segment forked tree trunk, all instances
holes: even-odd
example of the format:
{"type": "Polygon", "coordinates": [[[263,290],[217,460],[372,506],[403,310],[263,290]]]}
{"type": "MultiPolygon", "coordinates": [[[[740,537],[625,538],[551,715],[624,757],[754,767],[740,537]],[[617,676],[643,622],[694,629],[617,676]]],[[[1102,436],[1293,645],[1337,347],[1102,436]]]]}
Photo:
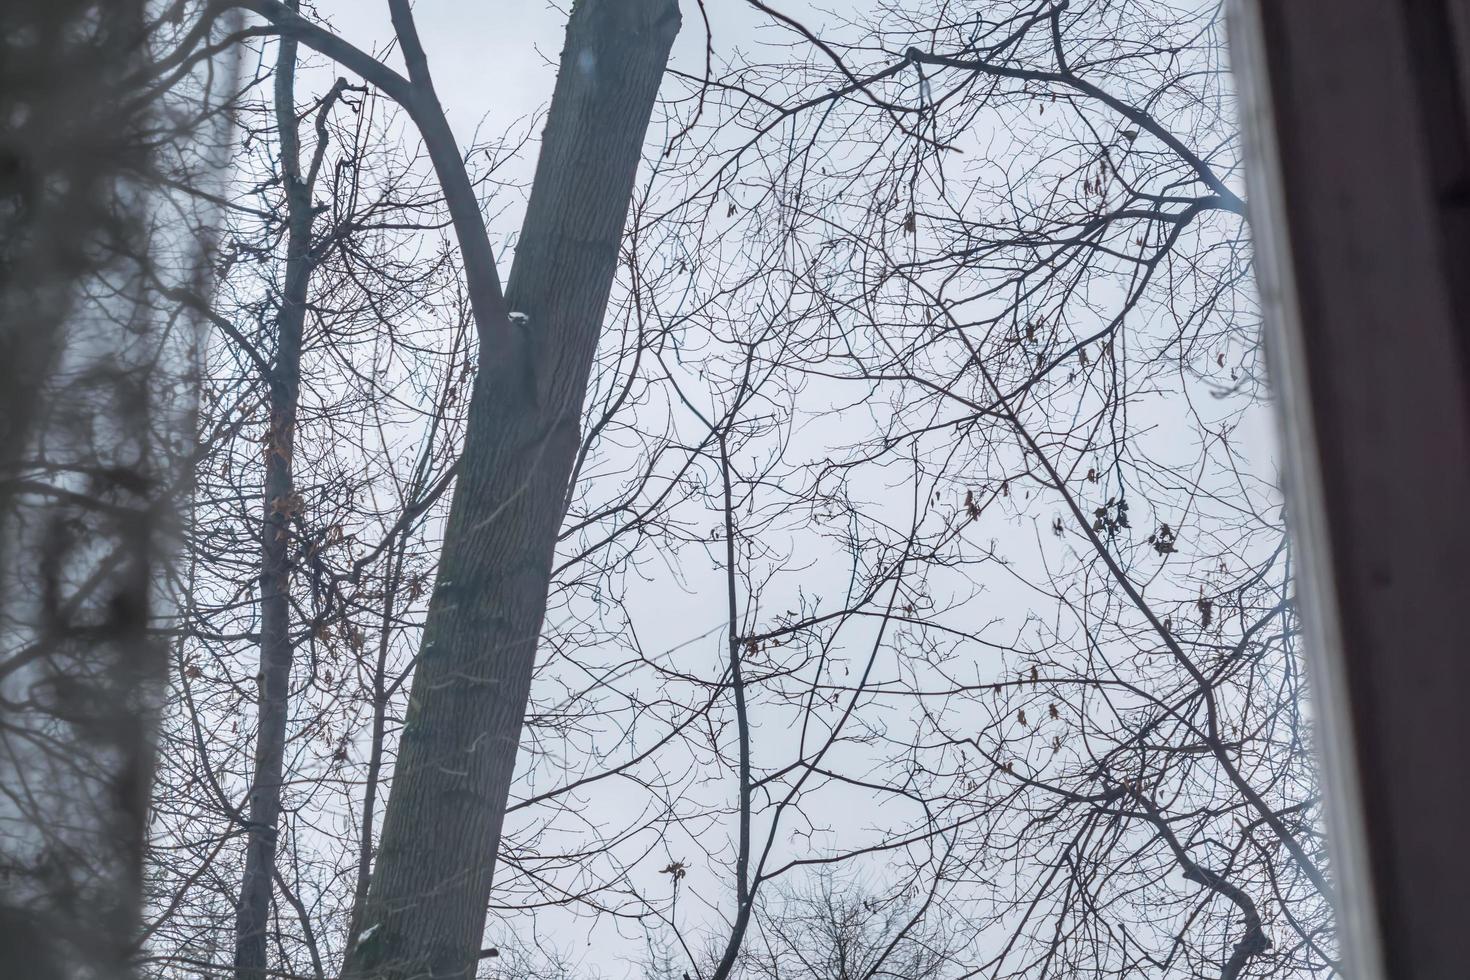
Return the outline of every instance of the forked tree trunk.
{"type": "MultiPolygon", "coordinates": [[[[532,192],[505,301],[512,322],[502,345],[483,350],[441,562],[418,660],[369,896],[343,974],[352,979],[472,978],[476,969],[493,873],[526,706],[570,472],[579,443],[581,409],[606,308],[647,125],[679,20],[677,0],[580,0],[573,6],[532,192]]],[[[482,338],[497,333],[481,323],[482,338]]]]}

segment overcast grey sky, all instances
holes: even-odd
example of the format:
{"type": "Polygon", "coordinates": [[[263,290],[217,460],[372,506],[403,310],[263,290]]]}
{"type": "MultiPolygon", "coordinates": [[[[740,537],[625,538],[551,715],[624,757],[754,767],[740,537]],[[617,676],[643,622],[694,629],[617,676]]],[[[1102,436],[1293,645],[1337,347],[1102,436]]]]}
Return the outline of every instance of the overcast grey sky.
{"type": "MultiPolygon", "coordinates": [[[[437,89],[461,144],[522,128],[548,104],[566,17],[562,8],[534,0],[512,3],[420,0],[415,11],[437,89]]],[[[725,614],[722,575],[691,561],[676,586],[661,580],[629,596],[627,606],[650,652],[680,649],[680,657],[698,658],[705,674],[720,655],[725,614]],[[704,636],[699,646],[685,650],[680,645],[704,636]]],[[[637,976],[639,945],[627,930],[610,921],[572,923],[554,910],[539,915],[535,927],[584,970],[615,976],[637,976]]],[[[391,34],[386,5],[378,0],[328,0],[317,5],[323,17],[360,48],[382,53],[391,34]]],[[[755,47],[763,37],[789,38],[765,24],[765,17],[738,0],[710,0],[717,58],[755,47]]],[[[823,797],[823,824],[796,845],[815,850],[835,837],[857,836],[877,807],[855,790],[834,790],[823,797]]],[[[844,553],[811,557],[814,569],[788,584],[787,594],[764,596],[773,611],[794,604],[798,585],[810,597],[826,595],[829,605],[839,603],[848,580],[844,553]]],[[[1049,509],[1037,508],[1033,520],[991,521],[984,529],[1023,562],[1043,563],[1036,541],[1051,520],[1049,509]]],[[[715,927],[718,915],[697,905],[700,900],[730,907],[728,868],[707,867],[692,869],[688,889],[699,883],[701,894],[680,907],[687,924],[715,927]]],[[[1005,573],[984,582],[989,612],[1004,631],[1016,628],[1034,597],[1005,573]]],[[[1195,421],[1176,405],[1153,418],[1148,443],[1188,459],[1195,450],[1195,421]]],[[[704,69],[705,27],[692,0],[682,0],[684,26],[675,47],[673,67],[694,75],[704,69]]],[[[756,705],[757,765],[773,765],[793,754],[783,716],[756,705]]],[[[1252,454],[1262,476],[1271,472],[1269,415],[1253,411],[1235,438],[1260,450],[1252,454]]],[[[841,445],[843,421],[834,416],[803,429],[797,450],[820,459],[824,442],[841,445]]],[[[699,855],[677,844],[672,852],[651,857],[637,872],[640,887],[655,895],[672,883],[659,876],[660,857],[697,860],[699,855]]],[[[892,510],[894,523],[902,523],[912,487],[895,482],[885,487],[875,475],[869,498],[892,510]]],[[[528,183],[537,151],[533,143],[505,176],[528,183]]],[[[495,230],[502,237],[519,228],[521,208],[508,207],[495,230]]],[[[817,25],[821,19],[806,4],[792,1],[782,7],[817,25]]],[[[1196,407],[1207,413],[1214,408],[1202,387],[1194,392],[1196,407]]],[[[729,795],[727,780],[708,788],[714,796],[729,795]]],[[[814,386],[803,395],[820,404],[824,393],[814,386]]],[[[840,6],[856,12],[864,4],[845,1],[840,6]]],[[[727,834],[729,827],[713,827],[709,835],[727,834]]],[[[502,256],[500,272],[504,278],[510,269],[502,256]]]]}

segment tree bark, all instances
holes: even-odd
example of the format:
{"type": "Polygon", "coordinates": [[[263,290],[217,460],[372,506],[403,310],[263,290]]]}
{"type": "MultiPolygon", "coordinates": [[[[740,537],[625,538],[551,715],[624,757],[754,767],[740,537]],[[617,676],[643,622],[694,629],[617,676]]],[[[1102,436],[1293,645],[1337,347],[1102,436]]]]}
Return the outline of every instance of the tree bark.
{"type": "MultiPolygon", "coordinates": [[[[466,442],[413,684],[371,888],[343,973],[346,978],[468,978],[475,975],[491,884],[546,603],[555,543],[564,513],[565,490],[579,442],[582,405],[616,267],[618,251],[648,122],[679,19],[677,0],[581,0],[573,7],[531,196],[505,301],[508,324],[481,324],[482,365],[471,403],[466,442]]],[[[417,43],[404,45],[411,76],[419,73],[417,43]]]]}
{"type": "MultiPolygon", "coordinates": [[[[246,860],[236,913],[234,969],[237,980],[265,980],[267,964],[267,938],[277,846],[293,651],[290,635],[291,522],[299,507],[292,466],[300,383],[300,365],[310,277],[315,265],[311,241],[313,222],[312,186],[323,148],[319,142],[309,174],[302,176],[299,131],[295,105],[296,40],[281,38],[275,74],[275,114],[280,147],[280,174],[286,202],[287,229],[285,275],[276,321],[277,345],[274,364],[267,378],[269,425],[264,453],[263,510],[261,538],[260,663],[257,677],[258,709],[254,762],[250,792],[246,860]]],[[[340,82],[322,105],[323,119],[341,88],[340,82]]]]}

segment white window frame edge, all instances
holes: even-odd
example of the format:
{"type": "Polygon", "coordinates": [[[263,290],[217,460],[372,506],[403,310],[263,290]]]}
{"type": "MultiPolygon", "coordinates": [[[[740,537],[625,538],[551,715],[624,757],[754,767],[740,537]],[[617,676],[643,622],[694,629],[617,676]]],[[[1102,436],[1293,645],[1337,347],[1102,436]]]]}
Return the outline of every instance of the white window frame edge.
{"type": "Polygon", "coordinates": [[[1376,910],[1363,807],[1363,790],[1342,659],[1340,603],[1333,574],[1333,548],[1326,522],[1325,496],[1301,328],[1301,313],[1287,230],[1283,175],[1272,104],[1260,4],[1274,0],[1228,0],[1227,19],[1230,58],[1239,99],[1240,124],[1244,146],[1248,209],[1270,377],[1277,396],[1276,417],[1291,536],[1299,557],[1296,580],[1315,723],[1315,742],[1325,806],[1331,876],[1335,886],[1336,931],[1345,975],[1357,980],[1388,980],[1376,910]]]}

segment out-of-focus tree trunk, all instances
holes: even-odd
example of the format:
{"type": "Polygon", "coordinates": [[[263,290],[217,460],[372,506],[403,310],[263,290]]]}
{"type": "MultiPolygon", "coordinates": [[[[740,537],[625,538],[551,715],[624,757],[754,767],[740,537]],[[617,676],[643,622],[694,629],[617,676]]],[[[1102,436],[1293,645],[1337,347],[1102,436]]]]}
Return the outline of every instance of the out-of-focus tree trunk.
{"type": "Polygon", "coordinates": [[[126,976],[138,932],[145,831],[165,649],[154,628],[191,450],[198,336],[193,320],[153,307],[153,283],[203,273],[196,228],[162,227],[150,211],[150,142],[167,138],[150,88],[160,81],[150,69],[150,26],[141,0],[10,0],[0,6],[0,961],[9,975],[42,978],[126,976]]]}
{"type": "MultiPolygon", "coordinates": [[[[644,137],[679,19],[676,0],[580,0],[572,10],[532,192],[505,301],[509,324],[481,324],[482,356],[440,567],[416,670],[372,885],[344,974],[354,978],[466,978],[474,975],[548,591],[555,540],[564,514],[566,486],[579,442],[582,405],[605,313],[644,137]]],[[[404,44],[412,73],[416,45],[404,44]]]]}
{"type": "MultiPolygon", "coordinates": [[[[141,52],[128,40],[141,32],[143,3],[137,0],[109,5],[90,38],[71,35],[94,5],[80,0],[17,0],[0,10],[0,232],[0,466],[0,506],[7,515],[21,488],[17,476],[45,410],[41,393],[52,378],[65,342],[67,314],[77,302],[77,284],[107,262],[97,246],[137,221],[136,209],[116,198],[118,177],[137,166],[139,155],[128,143],[129,120],[102,110],[117,103],[116,86],[139,64],[141,52]]],[[[0,556],[5,553],[17,529],[9,520],[0,525],[0,556]]]]}

